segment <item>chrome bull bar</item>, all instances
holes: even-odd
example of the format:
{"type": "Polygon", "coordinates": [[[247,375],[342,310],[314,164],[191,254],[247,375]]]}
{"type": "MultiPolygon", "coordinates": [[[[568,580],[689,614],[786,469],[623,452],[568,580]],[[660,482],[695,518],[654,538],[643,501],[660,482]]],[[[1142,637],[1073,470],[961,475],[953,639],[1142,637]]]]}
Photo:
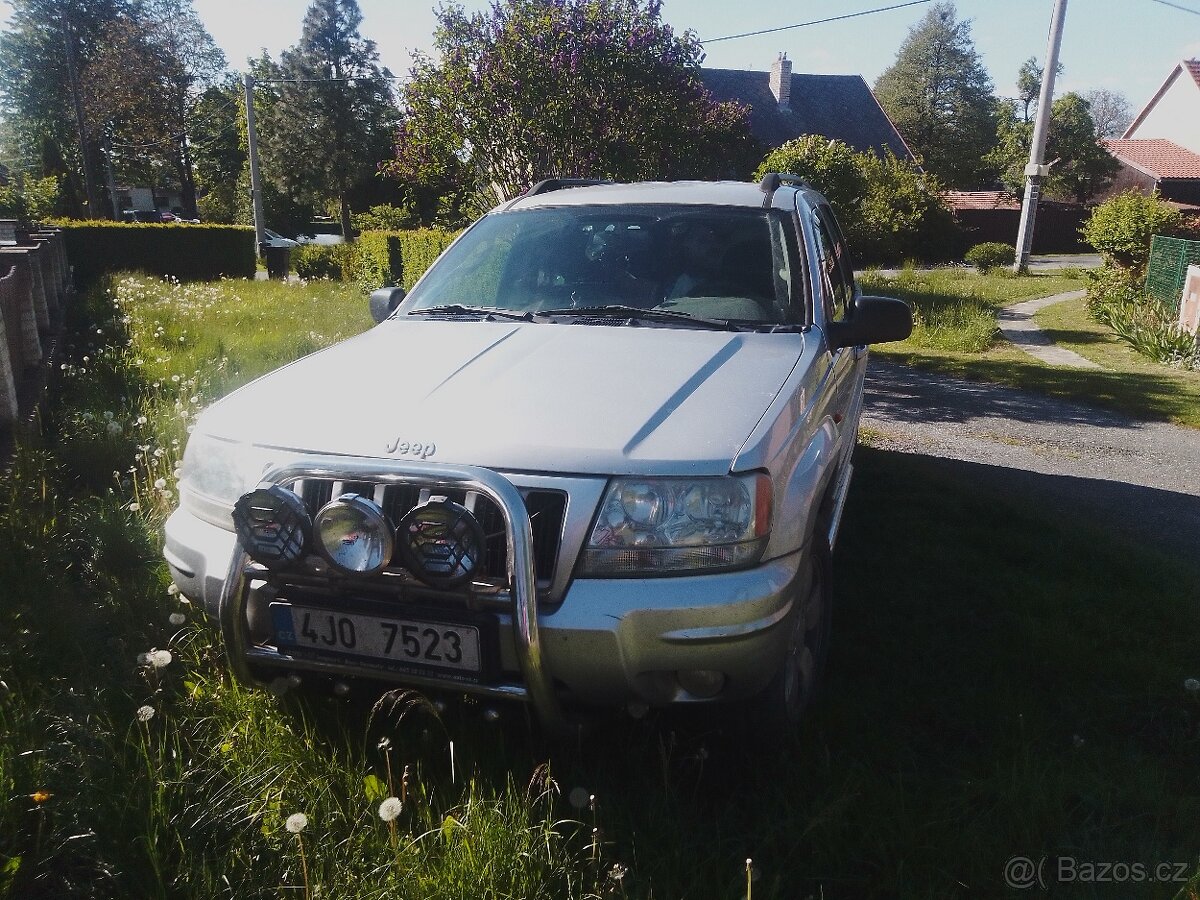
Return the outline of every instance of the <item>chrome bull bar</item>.
{"type": "MultiPolygon", "coordinates": [[[[534,707],[542,723],[551,728],[561,728],[565,720],[545,666],[539,632],[531,524],[521,494],[510,481],[493,471],[473,466],[437,466],[415,461],[358,460],[336,457],[307,457],[301,461],[272,468],[263,474],[259,486],[282,485],[310,478],[474,491],[490,499],[501,510],[506,528],[508,578],[511,597],[513,634],[524,685],[466,686],[418,676],[404,676],[414,684],[452,687],[490,695],[528,700],[534,707]]],[[[231,667],[238,678],[253,682],[252,661],[332,673],[354,668],[290,659],[281,654],[248,644],[246,615],[250,582],[257,573],[238,539],[219,603],[220,626],[231,667]]]]}

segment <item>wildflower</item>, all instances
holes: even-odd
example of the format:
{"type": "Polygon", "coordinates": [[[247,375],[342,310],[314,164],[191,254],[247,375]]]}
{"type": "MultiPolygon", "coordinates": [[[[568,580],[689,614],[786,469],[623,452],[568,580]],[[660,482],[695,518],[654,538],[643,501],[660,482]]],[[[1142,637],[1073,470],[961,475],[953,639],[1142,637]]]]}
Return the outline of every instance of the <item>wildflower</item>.
{"type": "Polygon", "coordinates": [[[182,613],[177,612],[171,614],[169,617],[169,623],[174,626],[182,626],[186,621],[186,616],[182,613]]]}
{"type": "Polygon", "coordinates": [[[307,815],[298,812],[291,815],[286,819],[285,827],[288,832],[294,834],[298,834],[304,830],[308,823],[307,815]]]}
{"type": "Polygon", "coordinates": [[[140,504],[136,501],[130,503],[127,508],[131,511],[136,512],[140,510],[140,504]]]}
{"type": "Polygon", "coordinates": [[[169,650],[152,650],[145,655],[145,663],[156,669],[164,668],[172,662],[173,657],[169,650]]]}
{"type": "Polygon", "coordinates": [[[378,749],[385,751],[391,748],[391,740],[385,736],[380,738],[377,745],[378,749]]]}
{"type": "Polygon", "coordinates": [[[40,805],[49,800],[53,795],[51,792],[41,789],[30,794],[30,798],[34,804],[40,805]]]}
{"type": "Polygon", "coordinates": [[[399,798],[392,796],[383,800],[380,805],[378,811],[378,816],[385,822],[392,822],[402,813],[402,803],[399,798]]]}
{"type": "Polygon", "coordinates": [[[157,458],[164,456],[166,451],[160,447],[156,448],[153,455],[157,458]]]}
{"type": "Polygon", "coordinates": [[[135,713],[137,721],[144,723],[152,719],[155,714],[154,708],[148,705],[143,705],[137,709],[136,713],[135,713]]]}
{"type": "Polygon", "coordinates": [[[161,478],[156,479],[153,484],[155,488],[159,490],[164,490],[167,485],[166,479],[159,477],[161,478]]]}
{"type": "Polygon", "coordinates": [[[143,425],[147,424],[148,420],[146,416],[143,415],[138,417],[136,421],[138,425],[143,425]]]}
{"type": "Polygon", "coordinates": [[[107,433],[112,436],[117,436],[122,434],[123,430],[121,425],[114,421],[109,421],[107,425],[107,433]]]}
{"type": "Polygon", "coordinates": [[[1200,679],[1192,677],[1194,678],[1187,678],[1184,682],[1184,687],[1188,692],[1193,693],[1200,692],[1200,679]]]}
{"type": "Polygon", "coordinates": [[[167,595],[174,596],[179,594],[180,590],[177,584],[173,583],[167,587],[167,595]]]}

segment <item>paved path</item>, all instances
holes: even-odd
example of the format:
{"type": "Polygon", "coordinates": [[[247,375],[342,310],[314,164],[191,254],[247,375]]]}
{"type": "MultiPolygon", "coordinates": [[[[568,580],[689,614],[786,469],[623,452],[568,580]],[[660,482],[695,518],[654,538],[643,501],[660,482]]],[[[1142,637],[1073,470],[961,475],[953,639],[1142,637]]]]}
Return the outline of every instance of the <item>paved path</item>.
{"type": "Polygon", "coordinates": [[[946,466],[973,484],[991,484],[1007,494],[1072,516],[1081,521],[1092,520],[1131,541],[1152,541],[1200,564],[1196,550],[1200,537],[1200,431],[1162,423],[1142,423],[1112,412],[1082,406],[999,385],[974,383],[871,359],[862,422],[868,442],[880,448],[946,459],[946,466]]]}
{"type": "Polygon", "coordinates": [[[1084,296],[1086,291],[1078,290],[1022,302],[999,310],[997,314],[998,325],[1004,337],[1025,352],[1050,365],[1078,368],[1102,368],[1097,364],[1072,351],[1053,344],[1049,337],[1038,326],[1033,317],[1036,312],[1051,305],[1084,296]]]}

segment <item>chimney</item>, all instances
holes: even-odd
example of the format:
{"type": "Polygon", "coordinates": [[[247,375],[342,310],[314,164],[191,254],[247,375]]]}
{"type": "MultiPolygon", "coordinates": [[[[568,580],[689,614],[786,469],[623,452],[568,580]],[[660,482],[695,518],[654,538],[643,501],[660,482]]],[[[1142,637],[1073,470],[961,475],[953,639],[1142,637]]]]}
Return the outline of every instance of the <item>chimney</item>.
{"type": "Polygon", "coordinates": [[[771,90],[777,100],[780,110],[785,111],[790,111],[790,95],[792,80],[791,72],[793,64],[787,58],[786,53],[780,53],[771,68],[769,82],[771,90]]]}

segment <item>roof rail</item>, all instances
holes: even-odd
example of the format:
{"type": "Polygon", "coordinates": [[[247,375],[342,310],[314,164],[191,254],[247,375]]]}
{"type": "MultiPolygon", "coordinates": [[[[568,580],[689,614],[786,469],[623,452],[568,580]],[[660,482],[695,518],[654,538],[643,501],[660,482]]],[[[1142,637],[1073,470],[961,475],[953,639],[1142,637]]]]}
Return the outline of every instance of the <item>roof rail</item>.
{"type": "Polygon", "coordinates": [[[565,177],[555,177],[542,180],[530,188],[523,196],[530,197],[562,189],[611,184],[616,183],[609,179],[571,178],[565,177]]]}
{"type": "Polygon", "coordinates": [[[760,189],[766,195],[763,204],[764,208],[770,205],[775,191],[781,186],[785,185],[811,189],[811,185],[801,177],[791,174],[785,173],[769,172],[764,175],[760,183],[760,189]]]}

